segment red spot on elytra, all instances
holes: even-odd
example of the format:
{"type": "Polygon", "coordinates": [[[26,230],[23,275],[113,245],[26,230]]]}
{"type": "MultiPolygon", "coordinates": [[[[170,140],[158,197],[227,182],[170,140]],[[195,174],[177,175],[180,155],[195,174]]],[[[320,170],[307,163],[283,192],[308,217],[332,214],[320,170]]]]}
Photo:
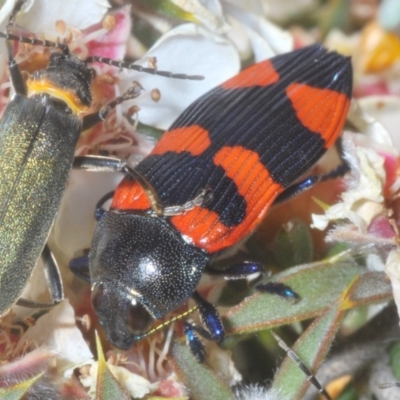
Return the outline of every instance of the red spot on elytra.
{"type": "Polygon", "coordinates": [[[199,206],[182,215],[172,217],[171,221],[180,232],[191,237],[197,246],[211,252],[219,251],[236,243],[251,232],[254,228],[264,217],[270,205],[278,194],[283,190],[282,186],[275,182],[265,167],[260,161],[257,153],[239,146],[221,148],[214,157],[213,162],[224,169],[226,175],[235,182],[239,193],[246,201],[246,214],[244,219],[238,226],[228,227],[219,221],[219,215],[214,211],[199,206]]]}
{"type": "Polygon", "coordinates": [[[274,68],[270,60],[265,60],[246,69],[239,74],[225,82],[221,86],[222,88],[227,89],[231,89],[244,88],[256,86],[264,86],[271,85],[278,82],[280,78],[279,75],[274,68]]]}
{"type": "Polygon", "coordinates": [[[286,93],[290,100],[300,122],[307,128],[313,132],[320,134],[326,142],[325,148],[329,148],[334,142],[341,132],[345,121],[350,103],[349,98],[344,94],[333,90],[316,88],[310,86],[305,84],[293,83],[286,88],[286,93]]]}
{"type": "Polygon", "coordinates": [[[111,209],[126,210],[146,210],[150,208],[150,203],[148,198],[141,185],[129,177],[125,177],[122,181],[118,186],[115,192],[111,206],[111,209]]]}
{"type": "Polygon", "coordinates": [[[166,132],[151,153],[153,155],[166,153],[164,152],[172,151],[177,153],[188,152],[195,156],[199,155],[205,151],[210,145],[211,141],[207,130],[197,125],[192,125],[194,126],[180,127],[166,132]]]}

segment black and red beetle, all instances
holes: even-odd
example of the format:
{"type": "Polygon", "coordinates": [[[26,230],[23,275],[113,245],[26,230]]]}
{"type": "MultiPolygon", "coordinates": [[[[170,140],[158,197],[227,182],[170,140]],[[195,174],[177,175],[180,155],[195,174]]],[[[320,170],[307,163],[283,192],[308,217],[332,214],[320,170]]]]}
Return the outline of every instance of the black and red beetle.
{"type": "MultiPolygon", "coordinates": [[[[200,296],[196,288],[203,273],[215,273],[231,276],[245,276],[261,269],[258,264],[246,263],[235,265],[222,271],[215,269],[209,262],[211,256],[225,250],[249,235],[263,218],[274,201],[286,190],[293,192],[293,183],[312,166],[335,141],[342,130],[350,103],[352,84],[352,71],[350,60],[317,44],[275,57],[252,66],[205,94],[188,107],[163,136],[150,155],[132,169],[116,160],[112,169],[126,170],[127,174],[114,193],[110,210],[99,209],[98,221],[89,255],[89,269],[80,275],[87,275],[92,284],[92,303],[110,342],[119,349],[127,349],[147,334],[153,323],[178,307],[190,298],[196,300],[204,327],[185,324],[192,351],[200,353],[194,330],[212,341],[224,338],[224,329],[215,308],[200,296]]],[[[274,291],[287,297],[297,297],[289,287],[277,286],[274,291]]],[[[302,188],[313,185],[312,179],[295,186],[302,188]]]]}

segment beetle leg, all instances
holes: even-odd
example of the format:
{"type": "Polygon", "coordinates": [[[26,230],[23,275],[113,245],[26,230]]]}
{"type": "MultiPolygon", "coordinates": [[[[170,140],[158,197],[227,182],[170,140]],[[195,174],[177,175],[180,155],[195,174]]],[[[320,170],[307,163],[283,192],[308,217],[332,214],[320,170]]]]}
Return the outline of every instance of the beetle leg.
{"type": "Polygon", "coordinates": [[[300,296],[288,286],[280,282],[273,282],[269,281],[271,282],[261,283],[257,284],[255,287],[256,290],[262,292],[270,293],[271,294],[278,295],[288,300],[294,300],[296,303],[299,299],[300,301],[300,296]]]}
{"type": "Polygon", "coordinates": [[[98,202],[96,205],[95,214],[94,214],[96,222],[97,221],[99,221],[104,214],[106,210],[106,209],[103,208],[104,204],[113,198],[115,191],[111,191],[111,192],[106,193],[98,202]]]}
{"type": "MultiPolygon", "coordinates": [[[[9,61],[8,60],[9,71],[11,82],[15,93],[19,94],[25,97],[27,96],[27,89],[24,78],[22,77],[22,73],[14,57],[13,52],[13,44],[7,41],[7,49],[9,61]]],[[[9,22],[7,26],[7,33],[10,34],[13,30],[16,16],[24,3],[23,1],[19,1],[14,8],[10,17],[9,22]]]]}
{"type": "Polygon", "coordinates": [[[52,303],[42,303],[24,299],[20,298],[17,302],[16,305],[32,308],[49,308],[54,306],[61,302],[64,298],[63,288],[62,283],[61,277],[57,263],[51,251],[46,244],[42,253],[42,260],[43,258],[45,276],[48,287],[52,301],[52,303]]]}
{"type": "Polygon", "coordinates": [[[192,353],[201,364],[205,361],[205,350],[203,344],[198,336],[199,335],[208,340],[218,342],[224,338],[225,334],[224,328],[218,312],[214,306],[201,297],[199,293],[195,291],[192,296],[196,303],[198,308],[201,321],[205,328],[197,325],[191,322],[184,322],[184,332],[186,336],[188,344],[192,353]]]}
{"type": "Polygon", "coordinates": [[[74,158],[73,168],[83,169],[84,170],[94,172],[124,172],[128,174],[140,184],[148,197],[150,202],[151,208],[157,216],[164,216],[164,208],[158,195],[152,185],[136,170],[128,165],[122,160],[110,157],[94,156],[83,156],[74,158]]]}
{"type": "Polygon", "coordinates": [[[70,270],[77,276],[82,279],[90,283],[91,282],[90,275],[89,264],[89,260],[88,255],[84,256],[75,258],[70,261],[69,266],[70,270]]]}
{"type": "Polygon", "coordinates": [[[14,29],[15,20],[18,14],[24,5],[26,1],[24,0],[19,0],[15,5],[10,15],[9,20],[7,25],[6,30],[7,33],[11,33],[14,29]]]}
{"type": "Polygon", "coordinates": [[[296,196],[312,187],[316,184],[324,181],[337,178],[342,176],[349,172],[350,170],[349,166],[344,162],[331,171],[326,174],[322,175],[314,175],[310,176],[305,179],[286,188],[275,200],[273,204],[275,205],[283,202],[291,198],[296,196]]]}
{"type": "Polygon", "coordinates": [[[17,15],[26,2],[25,0],[19,0],[16,4],[10,16],[8,24],[6,28],[6,33],[0,32],[0,37],[1,37],[7,40],[7,49],[9,61],[9,70],[11,82],[14,89],[15,93],[23,95],[25,98],[27,95],[27,87],[21,71],[15,60],[13,53],[13,47],[10,42],[10,41],[35,45],[60,49],[65,54],[69,54],[69,49],[67,45],[63,43],[59,43],[46,40],[41,40],[12,34],[14,27],[17,15]]]}
{"type": "Polygon", "coordinates": [[[214,305],[213,305],[201,297],[199,293],[195,291],[192,296],[192,299],[197,303],[200,317],[202,323],[206,329],[193,325],[195,330],[201,335],[207,339],[218,342],[222,340],[225,335],[225,331],[221,320],[218,312],[214,305]]]}
{"type": "Polygon", "coordinates": [[[184,332],[186,336],[187,342],[191,352],[195,357],[199,363],[204,363],[206,354],[205,349],[203,344],[199,338],[196,334],[195,331],[197,327],[191,323],[185,322],[184,325],[184,332]]]}
{"type": "Polygon", "coordinates": [[[85,115],[82,122],[82,132],[105,120],[108,114],[118,105],[128,100],[131,100],[139,96],[143,88],[138,82],[134,82],[132,86],[122,95],[112,100],[102,107],[101,107],[99,111],[91,114],[85,115]]]}
{"type": "MultiPolygon", "coordinates": [[[[128,165],[123,161],[116,158],[100,156],[80,156],[74,158],[73,168],[81,169],[92,172],[123,172],[127,173],[140,184],[143,188],[150,201],[151,208],[157,216],[172,216],[179,215],[191,210],[197,206],[203,206],[209,202],[212,198],[212,192],[207,188],[200,191],[198,195],[193,199],[182,205],[163,207],[161,200],[152,185],[136,170],[128,165]]],[[[99,200],[101,204],[103,199],[99,200]]]]}
{"type": "MultiPolygon", "coordinates": [[[[255,262],[250,262],[246,261],[241,263],[235,264],[223,269],[216,268],[208,265],[205,271],[207,274],[223,276],[227,279],[231,280],[238,279],[243,279],[252,274],[265,272],[262,264],[255,262]]],[[[296,301],[300,300],[300,296],[288,286],[280,282],[271,282],[259,283],[255,286],[255,289],[261,292],[266,292],[272,294],[278,295],[287,299],[292,299],[296,301]]]]}
{"type": "Polygon", "coordinates": [[[77,169],[81,169],[90,172],[124,172],[124,170],[126,163],[120,159],[111,157],[99,156],[95,156],[91,155],[89,156],[81,156],[75,157],[73,164],[73,168],[77,169]]]}
{"type": "Polygon", "coordinates": [[[264,268],[261,263],[253,262],[246,261],[244,262],[228,266],[227,268],[216,268],[210,265],[206,267],[205,273],[210,274],[208,275],[222,276],[227,279],[232,280],[239,279],[243,279],[252,274],[265,272],[264,268]]]}

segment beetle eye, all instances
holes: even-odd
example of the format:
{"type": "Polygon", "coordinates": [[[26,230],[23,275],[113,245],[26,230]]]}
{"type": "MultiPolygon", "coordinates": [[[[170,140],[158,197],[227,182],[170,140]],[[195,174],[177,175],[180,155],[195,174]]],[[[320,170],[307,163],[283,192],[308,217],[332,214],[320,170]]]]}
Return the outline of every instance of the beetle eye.
{"type": "Polygon", "coordinates": [[[97,312],[100,310],[101,301],[104,294],[104,285],[101,283],[97,284],[92,288],[91,298],[91,301],[93,309],[97,312]]]}
{"type": "Polygon", "coordinates": [[[127,324],[129,329],[133,334],[138,335],[142,334],[146,332],[153,321],[153,318],[144,306],[137,301],[133,299],[128,305],[127,310],[127,324]]]}

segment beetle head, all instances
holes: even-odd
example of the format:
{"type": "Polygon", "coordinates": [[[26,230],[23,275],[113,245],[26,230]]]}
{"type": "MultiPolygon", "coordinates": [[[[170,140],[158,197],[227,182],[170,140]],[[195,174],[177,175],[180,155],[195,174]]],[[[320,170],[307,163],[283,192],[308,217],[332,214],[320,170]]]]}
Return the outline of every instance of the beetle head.
{"type": "Polygon", "coordinates": [[[193,294],[208,260],[208,255],[196,247],[184,241],[180,234],[166,221],[161,218],[109,211],[104,213],[96,228],[89,257],[92,288],[92,304],[107,334],[109,341],[117,348],[128,349],[148,331],[153,321],[162,317],[182,304],[193,294]]]}
{"type": "Polygon", "coordinates": [[[74,55],[55,52],[51,54],[47,68],[41,70],[35,71],[27,82],[28,89],[31,95],[38,93],[47,93],[56,98],[65,102],[74,113],[79,113],[84,112],[91,106],[92,100],[91,85],[96,72],[87,65],[85,61],[79,59],[74,55]]]}

